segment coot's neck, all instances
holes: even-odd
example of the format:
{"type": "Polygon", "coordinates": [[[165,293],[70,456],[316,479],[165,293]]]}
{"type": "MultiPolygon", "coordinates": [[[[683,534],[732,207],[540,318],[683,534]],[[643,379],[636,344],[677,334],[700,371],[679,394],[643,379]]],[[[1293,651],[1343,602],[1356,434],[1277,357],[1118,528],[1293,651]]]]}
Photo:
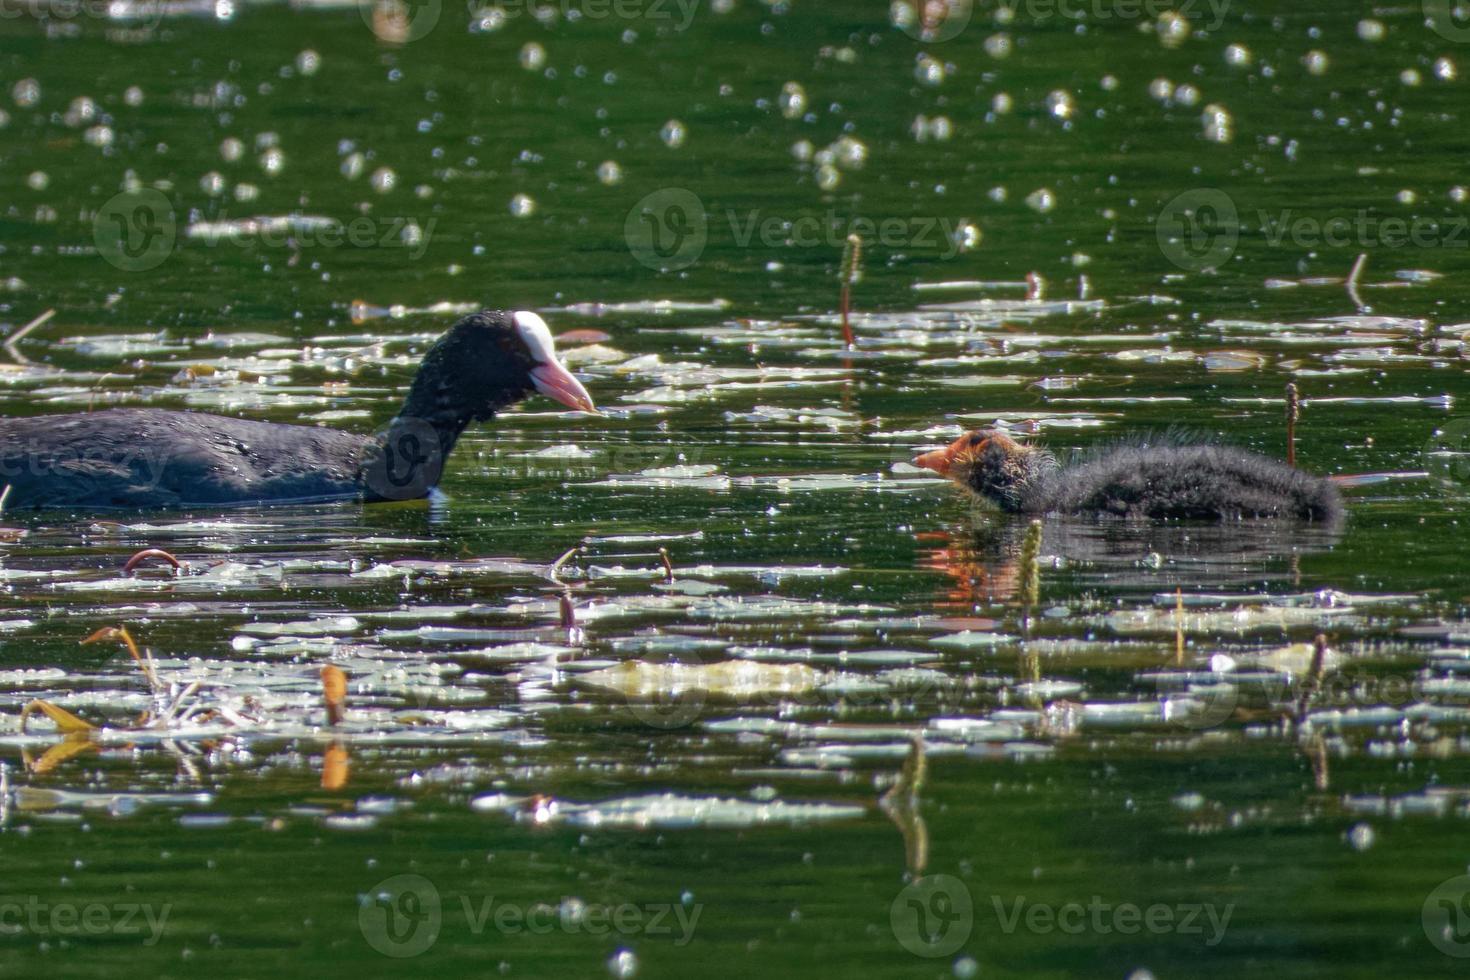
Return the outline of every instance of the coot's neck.
{"type": "Polygon", "coordinates": [[[492,417],[496,410],[515,400],[512,396],[471,405],[445,381],[445,373],[421,369],[398,415],[367,445],[358,477],[368,501],[417,499],[424,496],[438,484],[448,459],[463,432],[472,421],[482,421],[492,417]]]}

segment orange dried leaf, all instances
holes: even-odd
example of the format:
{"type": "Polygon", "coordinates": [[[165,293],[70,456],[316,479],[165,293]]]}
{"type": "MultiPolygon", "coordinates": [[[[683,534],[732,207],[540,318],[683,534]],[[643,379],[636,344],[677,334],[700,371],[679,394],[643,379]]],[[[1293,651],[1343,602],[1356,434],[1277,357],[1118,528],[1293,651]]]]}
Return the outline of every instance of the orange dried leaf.
{"type": "Polygon", "coordinates": [[[332,665],[327,665],[320,670],[323,692],[323,697],[327,712],[329,724],[335,725],[341,722],[344,716],[347,678],[342,670],[332,665]]]}
{"type": "Polygon", "coordinates": [[[38,712],[43,713],[55,723],[58,729],[65,735],[87,734],[97,731],[96,727],[60,707],[40,699],[34,699],[23,708],[21,715],[21,731],[25,733],[26,723],[30,716],[38,712]]]}
{"type": "Polygon", "coordinates": [[[328,790],[337,790],[342,788],[347,784],[350,771],[350,758],[347,750],[339,744],[334,742],[327,749],[324,755],[321,783],[322,788],[328,790]]]}

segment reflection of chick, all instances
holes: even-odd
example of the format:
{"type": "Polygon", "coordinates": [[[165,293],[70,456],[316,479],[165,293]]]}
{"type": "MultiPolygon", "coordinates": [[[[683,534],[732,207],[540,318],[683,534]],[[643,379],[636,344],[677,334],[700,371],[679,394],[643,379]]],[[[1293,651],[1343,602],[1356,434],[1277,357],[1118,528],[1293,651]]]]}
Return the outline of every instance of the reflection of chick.
{"type": "Polygon", "coordinates": [[[917,564],[920,568],[944,573],[951,579],[950,586],[944,593],[945,604],[952,604],[970,608],[1005,601],[1014,596],[1019,584],[1019,567],[1012,555],[1003,554],[1007,550],[994,541],[988,541],[972,528],[950,532],[921,533],[915,537],[922,543],[935,542],[938,546],[920,551],[917,564]]]}
{"type": "Polygon", "coordinates": [[[1231,520],[1246,518],[1285,518],[1332,523],[1341,519],[1344,505],[1332,482],[1302,472],[1267,457],[1236,448],[1207,444],[1123,444],[1060,466],[1050,452],[1018,444],[997,430],[977,430],[962,436],[946,448],[921,455],[912,462],[949,478],[1011,513],[1111,514],[1126,517],[1231,520]]]}

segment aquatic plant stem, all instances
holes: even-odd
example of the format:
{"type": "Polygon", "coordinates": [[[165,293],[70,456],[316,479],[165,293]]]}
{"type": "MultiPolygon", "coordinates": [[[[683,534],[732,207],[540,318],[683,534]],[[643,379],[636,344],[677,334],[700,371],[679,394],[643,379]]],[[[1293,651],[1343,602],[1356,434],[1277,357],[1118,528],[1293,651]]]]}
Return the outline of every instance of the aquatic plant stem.
{"type": "Polygon", "coordinates": [[[1287,446],[1286,451],[1287,465],[1294,468],[1296,464],[1296,428],[1300,415],[1300,401],[1299,392],[1295,383],[1291,382],[1286,385],[1286,404],[1287,446]]]}
{"type": "Polygon", "coordinates": [[[856,343],[850,320],[851,306],[851,288],[861,276],[862,256],[862,239],[854,234],[847,236],[845,243],[839,270],[841,319],[845,346],[849,350],[855,349],[856,343]]]}

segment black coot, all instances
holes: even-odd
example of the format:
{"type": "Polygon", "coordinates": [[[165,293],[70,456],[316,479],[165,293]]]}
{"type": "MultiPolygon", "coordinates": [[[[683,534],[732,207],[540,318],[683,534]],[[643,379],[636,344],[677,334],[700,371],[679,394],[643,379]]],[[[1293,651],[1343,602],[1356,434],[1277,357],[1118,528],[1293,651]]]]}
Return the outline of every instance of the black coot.
{"type": "Polygon", "coordinates": [[[354,499],[373,501],[422,498],[437,484],[445,462],[465,427],[538,391],[571,408],[595,412],[590,395],[558,360],[547,324],[535,313],[486,311],[462,318],[426,353],[400,412],[379,434],[363,435],[318,427],[261,422],[186,411],[128,409],[0,420],[0,482],[10,486],[7,508],[65,507],[146,508],[259,504],[354,499]]]}
{"type": "Polygon", "coordinates": [[[1049,451],[1021,445],[996,430],[978,430],[962,436],[946,448],[921,455],[913,463],[944,475],[1010,513],[1106,514],[1127,517],[1199,519],[1284,518],[1331,523],[1341,519],[1344,507],[1335,484],[1258,454],[1231,447],[1208,444],[1124,444],[1060,465],[1049,451]]]}

